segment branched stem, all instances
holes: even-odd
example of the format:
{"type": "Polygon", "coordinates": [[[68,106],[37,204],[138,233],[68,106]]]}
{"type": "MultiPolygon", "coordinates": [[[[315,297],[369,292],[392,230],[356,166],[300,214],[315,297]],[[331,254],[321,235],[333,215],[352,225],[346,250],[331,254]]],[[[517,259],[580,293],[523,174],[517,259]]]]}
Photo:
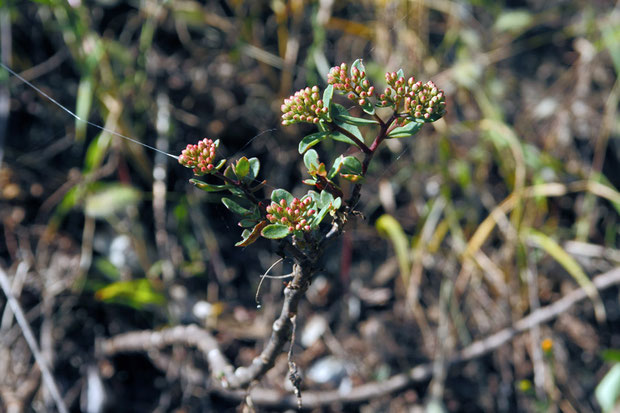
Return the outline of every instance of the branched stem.
{"type": "Polygon", "coordinates": [[[244,194],[247,198],[249,200],[258,206],[264,214],[264,207],[260,200],[245,186],[238,180],[232,179],[224,175],[220,170],[212,174],[227,183],[243,191],[244,194]]]}
{"type": "Polygon", "coordinates": [[[363,142],[357,137],[349,131],[334,123],[328,123],[329,127],[338,132],[346,136],[352,140],[365,154],[371,153],[371,149],[363,142]]]}

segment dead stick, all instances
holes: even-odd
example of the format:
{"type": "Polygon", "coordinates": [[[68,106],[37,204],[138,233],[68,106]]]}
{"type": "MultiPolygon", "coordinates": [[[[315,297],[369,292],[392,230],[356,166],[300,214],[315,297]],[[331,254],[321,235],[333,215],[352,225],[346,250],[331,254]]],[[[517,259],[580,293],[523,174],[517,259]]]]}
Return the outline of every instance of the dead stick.
{"type": "Polygon", "coordinates": [[[55,403],[57,408],[60,413],[68,413],[68,410],[59,392],[58,387],[45,359],[41,353],[34,335],[30,326],[19,303],[12,294],[9,280],[5,272],[0,267],[0,288],[2,289],[13,312],[16,320],[21,329],[25,339],[42,373],[43,380],[51,395],[55,403]]]}

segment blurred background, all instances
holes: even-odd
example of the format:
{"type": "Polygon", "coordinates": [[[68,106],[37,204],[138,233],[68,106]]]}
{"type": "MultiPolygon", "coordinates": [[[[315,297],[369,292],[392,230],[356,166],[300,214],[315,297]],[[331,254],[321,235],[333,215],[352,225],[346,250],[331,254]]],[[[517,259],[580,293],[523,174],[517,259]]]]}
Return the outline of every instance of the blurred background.
{"type": "MultiPolygon", "coordinates": [[[[180,1],[5,1],[0,2],[0,60],[79,116],[174,155],[203,137],[220,138],[223,157],[258,156],[268,185],[261,196],[280,186],[303,195],[304,168],[296,149],[312,126],[280,127],[281,100],[308,85],[325,86],[329,67],[362,58],[378,89],[384,87],[383,73],[400,69],[422,81],[432,80],[448,95],[448,114],[412,138],[389,140],[373,162],[359,207],[360,215],[349,220],[346,234],[332,244],[300,310],[294,357],[304,375],[304,391],[327,391],[385,380],[421,363],[443,358],[590,283],[592,277],[620,266],[620,124],[618,114],[620,55],[620,11],[613,1],[364,0],[180,1]]],[[[162,351],[96,357],[95,342],[124,332],[195,323],[214,331],[229,360],[244,365],[260,352],[282,300],[282,280],[265,280],[256,299],[259,277],[278,259],[277,245],[264,239],[247,248],[234,247],[242,231],[216,195],[203,193],[187,182],[192,173],[168,157],[79,122],[4,70],[0,70],[0,266],[6,271],[71,411],[87,411],[94,384],[99,382],[105,411],[242,411],[239,401],[215,393],[205,363],[196,351],[179,345],[162,351]]],[[[324,406],[314,411],[414,411],[429,403],[445,411],[545,411],[590,412],[612,406],[620,385],[594,395],[596,388],[620,357],[620,299],[617,287],[591,296],[550,322],[534,328],[484,356],[456,366],[397,393],[345,405],[324,406]]],[[[51,411],[53,403],[3,294],[0,298],[0,411],[51,411]]],[[[260,386],[288,394],[286,357],[261,381],[260,386]]],[[[328,162],[347,148],[338,142],[325,142],[317,149],[328,162]]],[[[290,273],[290,261],[273,267],[273,275],[290,273]]]]}

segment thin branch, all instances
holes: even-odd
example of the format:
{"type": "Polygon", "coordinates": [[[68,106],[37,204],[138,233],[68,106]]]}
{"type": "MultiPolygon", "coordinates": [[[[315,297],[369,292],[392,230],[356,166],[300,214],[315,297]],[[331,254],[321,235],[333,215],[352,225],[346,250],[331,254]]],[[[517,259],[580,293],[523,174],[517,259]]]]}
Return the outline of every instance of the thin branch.
{"type": "MultiPolygon", "coordinates": [[[[146,351],[152,348],[158,348],[175,344],[184,344],[196,347],[207,357],[213,371],[223,371],[222,364],[212,364],[223,357],[216,341],[210,333],[194,325],[175,327],[158,331],[147,331],[127,333],[105,340],[102,347],[103,355],[112,355],[118,352],[133,351],[146,351]]],[[[520,334],[528,331],[534,327],[552,320],[588,297],[585,291],[579,288],[550,305],[540,308],[513,324],[483,339],[474,342],[446,360],[449,365],[469,361],[494,351],[520,334]]],[[[354,387],[349,393],[343,394],[338,391],[303,392],[304,407],[310,409],[337,403],[358,403],[396,393],[416,383],[429,380],[433,374],[432,361],[418,365],[406,372],[393,376],[384,382],[374,382],[354,387]]],[[[297,408],[297,398],[293,395],[284,395],[276,390],[261,388],[253,388],[250,395],[255,405],[297,408]]],[[[620,284],[620,266],[595,277],[592,281],[596,288],[600,291],[620,284]]],[[[225,397],[243,400],[248,392],[214,388],[213,392],[225,397]]],[[[232,367],[226,360],[226,364],[232,373],[232,367]]]]}
{"type": "Polygon", "coordinates": [[[19,303],[13,295],[11,291],[9,279],[4,271],[0,267],[0,288],[2,289],[13,312],[16,320],[22,330],[25,339],[42,373],[43,380],[51,395],[55,403],[57,408],[60,413],[68,413],[68,410],[61,396],[53,376],[40,350],[32,330],[19,303]]]}
{"type": "Polygon", "coordinates": [[[242,367],[235,369],[222,353],[215,338],[208,332],[196,326],[180,326],[155,332],[151,331],[132,332],[119,335],[101,342],[98,351],[103,355],[111,355],[119,352],[136,351],[145,351],[152,348],[158,348],[170,345],[174,343],[182,343],[195,347],[205,354],[211,368],[212,375],[221,380],[224,387],[232,389],[244,389],[252,382],[261,378],[266,372],[272,368],[278,355],[282,354],[284,346],[291,336],[293,325],[293,320],[297,312],[298,303],[305,293],[315,270],[313,265],[303,267],[297,263],[293,267],[293,279],[284,290],[284,300],[280,316],[273,324],[271,336],[260,355],[255,358],[248,367],[242,367]]]}
{"type": "Polygon", "coordinates": [[[335,123],[328,123],[329,127],[338,132],[346,136],[353,141],[356,145],[361,150],[366,154],[368,154],[372,152],[370,148],[366,144],[353,134],[349,131],[343,128],[335,123]]]}

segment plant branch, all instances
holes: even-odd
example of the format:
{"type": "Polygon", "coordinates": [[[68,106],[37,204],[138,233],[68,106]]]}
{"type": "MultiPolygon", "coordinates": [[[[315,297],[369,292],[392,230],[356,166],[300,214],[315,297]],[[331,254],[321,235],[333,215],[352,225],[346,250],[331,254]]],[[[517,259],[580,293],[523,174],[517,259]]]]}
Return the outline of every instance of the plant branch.
{"type": "Polygon", "coordinates": [[[7,298],[8,304],[11,308],[14,314],[16,320],[22,330],[25,339],[42,373],[43,381],[48,389],[57,408],[60,413],[69,413],[61,395],[55,380],[45,359],[40,350],[32,330],[20,305],[16,298],[12,294],[9,280],[5,272],[0,267],[0,287],[7,298]]]}
{"type": "Polygon", "coordinates": [[[297,313],[298,304],[310,284],[311,278],[315,271],[313,263],[306,263],[305,267],[296,262],[293,267],[293,279],[284,290],[284,300],[280,315],[273,324],[271,336],[260,355],[255,358],[248,367],[234,368],[221,351],[215,338],[208,332],[194,325],[186,326],[179,326],[159,331],[146,331],[125,333],[103,341],[98,345],[98,352],[102,355],[108,356],[119,352],[136,351],[146,351],[152,348],[160,348],[176,343],[183,343],[197,348],[205,355],[210,366],[212,375],[222,382],[223,387],[231,389],[245,389],[254,381],[260,379],[266,372],[272,368],[278,355],[282,353],[285,345],[290,338],[293,326],[293,320],[297,313]]]}
{"type": "Polygon", "coordinates": [[[217,172],[213,173],[213,175],[227,183],[243,191],[244,195],[252,202],[259,206],[259,207],[264,214],[264,209],[263,205],[260,201],[248,188],[243,185],[240,181],[232,179],[226,176],[219,170],[217,172]]]}
{"type": "MultiPolygon", "coordinates": [[[[218,361],[214,354],[221,354],[216,341],[210,333],[194,325],[173,327],[159,331],[148,331],[127,333],[105,340],[102,347],[103,354],[109,356],[118,352],[141,351],[178,344],[184,344],[196,347],[205,355],[211,364],[212,370],[217,370],[213,363],[218,361]]],[[[520,334],[526,332],[543,323],[551,321],[578,303],[586,299],[587,295],[583,287],[569,293],[552,304],[540,308],[509,326],[482,339],[476,341],[462,349],[445,361],[450,367],[458,363],[469,361],[494,351],[520,334]]],[[[346,395],[338,391],[303,391],[304,408],[312,409],[336,403],[359,403],[396,393],[416,383],[427,381],[432,377],[432,361],[414,367],[403,373],[397,374],[382,382],[374,382],[354,387],[346,395]]],[[[298,399],[293,395],[284,395],[276,390],[261,388],[253,388],[250,392],[250,396],[256,405],[296,409],[298,399]]],[[[620,285],[620,266],[593,278],[592,282],[599,291],[615,286],[620,285]]],[[[212,391],[225,397],[243,400],[247,395],[247,391],[236,391],[216,388],[212,391]]]]}
{"type": "Polygon", "coordinates": [[[357,145],[360,150],[366,154],[371,153],[371,149],[363,142],[357,137],[349,131],[334,123],[328,123],[329,127],[334,130],[346,136],[350,139],[357,145]]]}
{"type": "MultiPolygon", "coordinates": [[[[394,112],[387,122],[382,122],[380,130],[370,147],[369,152],[365,152],[364,158],[362,162],[362,177],[366,175],[370,163],[378,147],[386,138],[393,123],[399,116],[394,112]]],[[[352,210],[359,200],[361,189],[363,183],[357,183],[354,187],[351,195],[347,204],[352,210]]]]}

